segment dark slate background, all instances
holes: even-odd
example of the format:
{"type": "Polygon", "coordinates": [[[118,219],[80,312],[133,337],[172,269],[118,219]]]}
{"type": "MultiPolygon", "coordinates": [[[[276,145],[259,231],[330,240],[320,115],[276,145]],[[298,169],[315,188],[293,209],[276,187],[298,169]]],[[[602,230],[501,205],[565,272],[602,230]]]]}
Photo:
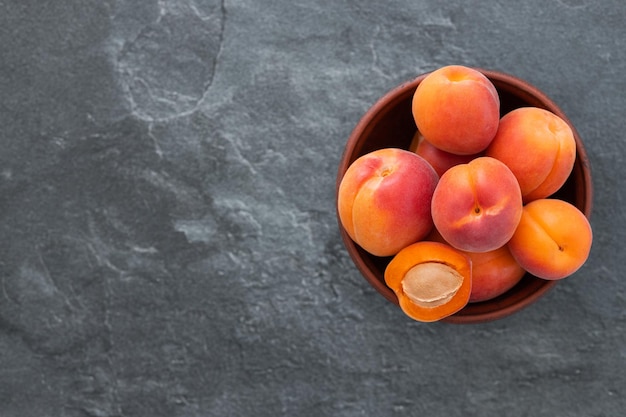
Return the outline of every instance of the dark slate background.
{"type": "Polygon", "coordinates": [[[292,0],[0,0],[0,417],[406,416],[621,416],[626,408],[626,310],[624,189],[626,113],[626,6],[619,0],[448,1],[292,0]],[[346,138],[366,108],[394,86],[445,64],[463,64],[509,72],[541,88],[561,106],[580,132],[592,163],[595,191],[593,216],[594,244],[588,264],[534,305],[504,320],[480,325],[422,324],[410,320],[373,290],[357,272],[340,241],[334,207],[335,173],[346,138]]]}

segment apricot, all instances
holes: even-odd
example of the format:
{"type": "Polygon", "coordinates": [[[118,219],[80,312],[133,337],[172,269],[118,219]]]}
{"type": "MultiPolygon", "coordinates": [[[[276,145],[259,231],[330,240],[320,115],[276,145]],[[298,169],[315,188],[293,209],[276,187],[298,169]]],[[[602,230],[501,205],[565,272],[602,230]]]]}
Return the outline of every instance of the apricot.
{"type": "Polygon", "coordinates": [[[507,245],[505,245],[497,249],[488,252],[480,253],[475,253],[467,252],[466,254],[472,261],[472,290],[469,302],[471,303],[485,301],[492,299],[503,294],[512,288],[522,279],[526,272],[519,264],[512,255],[507,245]]]}
{"type": "Polygon", "coordinates": [[[508,167],[498,160],[488,157],[479,157],[466,164],[454,166],[444,173],[440,179],[433,195],[431,207],[434,224],[446,242],[458,249],[471,252],[485,252],[496,249],[506,244],[515,231],[522,213],[522,199],[518,182],[508,167]]]}
{"type": "Polygon", "coordinates": [[[439,320],[457,312],[467,305],[471,291],[472,281],[471,260],[450,246],[439,242],[421,241],[404,248],[394,256],[385,269],[384,278],[386,283],[394,292],[398,298],[399,304],[404,313],[416,320],[424,322],[431,322],[439,320]]]}
{"type": "Polygon", "coordinates": [[[443,173],[453,166],[470,162],[473,159],[479,155],[459,155],[450,153],[442,150],[436,147],[426,140],[419,130],[417,130],[408,149],[422,157],[431,164],[439,176],[443,175],[443,173]]]}
{"type": "Polygon", "coordinates": [[[570,203],[556,199],[538,199],[525,205],[520,222],[514,234],[508,244],[510,251],[519,264],[530,273],[540,278],[551,280],[556,280],[564,278],[576,272],[588,258],[592,243],[592,231],[589,221],[580,210],[570,203]]]}
{"type": "Polygon", "coordinates": [[[394,255],[403,248],[421,239],[429,233],[433,225],[430,209],[431,201],[439,177],[429,163],[415,153],[405,150],[393,148],[386,148],[369,153],[358,158],[350,165],[340,183],[337,199],[338,214],[342,225],[350,237],[367,252],[380,257],[394,255]]]}
{"type": "Polygon", "coordinates": [[[474,69],[458,65],[451,65],[437,69],[426,76],[418,85],[412,99],[412,112],[417,128],[432,145],[447,152],[464,155],[476,154],[487,148],[497,132],[500,116],[500,100],[496,88],[486,76],[474,69]]]}
{"type": "Polygon", "coordinates": [[[576,145],[572,130],[566,122],[554,113],[546,110],[534,107],[524,107],[513,110],[502,117],[497,133],[485,153],[505,163],[511,170],[518,180],[524,201],[528,202],[549,196],[555,192],[564,184],[571,172],[575,161],[576,153],[576,145]]]}
{"type": "MultiPolygon", "coordinates": [[[[472,279],[472,287],[469,300],[470,303],[485,301],[492,299],[503,294],[507,291],[512,288],[522,279],[526,272],[519,264],[512,255],[507,245],[501,247],[487,252],[478,252],[458,251],[471,259],[472,279]]],[[[431,232],[425,239],[431,241],[443,243],[447,243],[435,227],[431,232]]]]}

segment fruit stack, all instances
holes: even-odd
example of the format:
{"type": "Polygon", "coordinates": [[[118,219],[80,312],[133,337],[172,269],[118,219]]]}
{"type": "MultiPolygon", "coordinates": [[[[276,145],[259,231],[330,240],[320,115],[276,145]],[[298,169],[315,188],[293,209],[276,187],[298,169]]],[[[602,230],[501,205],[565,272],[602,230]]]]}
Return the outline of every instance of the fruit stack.
{"type": "Polygon", "coordinates": [[[356,159],[348,168],[340,182],[337,199],[340,222],[352,240],[372,255],[391,258],[384,272],[385,284],[395,292],[402,310],[413,319],[426,322],[436,321],[456,313],[469,303],[490,300],[506,292],[518,283],[526,272],[542,279],[557,280],[571,275],[581,267],[589,256],[593,233],[587,217],[575,206],[554,196],[570,175],[576,158],[576,144],[571,127],[554,113],[535,107],[517,108],[501,116],[499,95],[491,81],[479,71],[465,66],[452,65],[443,67],[427,75],[418,85],[412,98],[412,113],[416,131],[409,149],[389,148],[375,150],[356,159]]]}

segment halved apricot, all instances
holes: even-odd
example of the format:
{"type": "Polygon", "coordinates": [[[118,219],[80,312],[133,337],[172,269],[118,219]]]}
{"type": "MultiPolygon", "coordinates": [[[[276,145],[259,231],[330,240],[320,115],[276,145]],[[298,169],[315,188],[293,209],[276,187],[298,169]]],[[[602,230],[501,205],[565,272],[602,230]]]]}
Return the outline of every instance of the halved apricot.
{"type": "Polygon", "coordinates": [[[403,249],[395,255],[386,268],[384,276],[386,284],[393,290],[398,298],[400,306],[404,313],[415,320],[423,322],[430,322],[437,321],[458,312],[468,303],[471,291],[471,263],[470,259],[450,246],[439,242],[420,241],[403,249]]]}

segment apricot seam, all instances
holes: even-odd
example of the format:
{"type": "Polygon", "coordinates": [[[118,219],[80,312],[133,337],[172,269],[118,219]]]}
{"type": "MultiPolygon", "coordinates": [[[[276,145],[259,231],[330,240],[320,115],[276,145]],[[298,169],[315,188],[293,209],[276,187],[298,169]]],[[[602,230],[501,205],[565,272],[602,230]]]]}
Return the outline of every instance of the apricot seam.
{"type": "Polygon", "coordinates": [[[554,242],[556,246],[559,251],[564,252],[566,248],[566,245],[561,245],[555,237],[548,231],[551,229],[541,216],[537,216],[532,212],[526,209],[525,213],[531,221],[535,223],[550,240],[554,242]]]}

